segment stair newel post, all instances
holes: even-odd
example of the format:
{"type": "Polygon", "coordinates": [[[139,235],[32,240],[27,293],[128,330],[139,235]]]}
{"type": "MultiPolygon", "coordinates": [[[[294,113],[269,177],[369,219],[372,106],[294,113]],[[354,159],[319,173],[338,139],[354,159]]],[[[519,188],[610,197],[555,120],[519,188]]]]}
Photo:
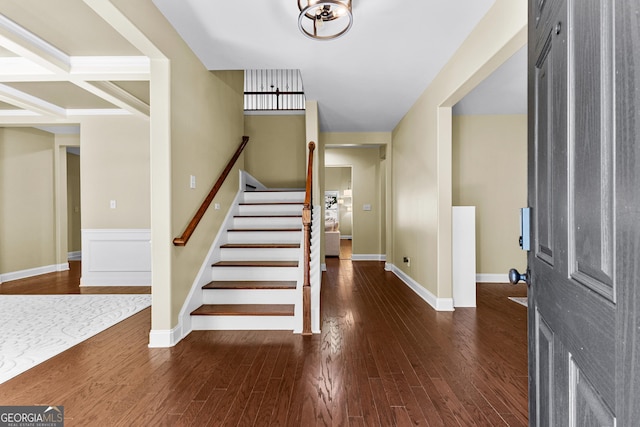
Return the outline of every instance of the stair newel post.
{"type": "Polygon", "coordinates": [[[303,324],[302,335],[311,335],[311,296],[310,273],[311,249],[312,205],[312,187],[313,165],[313,155],[315,147],[315,143],[313,141],[308,144],[309,152],[305,196],[305,200],[302,214],[304,247],[304,266],[303,289],[303,324]]]}

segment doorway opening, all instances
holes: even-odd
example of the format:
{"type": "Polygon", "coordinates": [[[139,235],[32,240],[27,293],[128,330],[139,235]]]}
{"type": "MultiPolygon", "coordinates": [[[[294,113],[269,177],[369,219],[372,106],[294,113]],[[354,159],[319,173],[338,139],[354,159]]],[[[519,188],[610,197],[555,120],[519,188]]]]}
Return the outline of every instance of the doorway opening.
{"type": "Polygon", "coordinates": [[[81,261],[81,214],[80,187],[81,183],[80,178],[80,148],[68,146],[66,149],[67,198],[67,239],[68,261],[81,261]]]}
{"type": "Polygon", "coordinates": [[[353,196],[352,181],[352,166],[327,166],[325,169],[325,214],[324,221],[325,243],[325,256],[338,257],[341,259],[351,259],[352,251],[353,228],[352,205],[353,196]]]}

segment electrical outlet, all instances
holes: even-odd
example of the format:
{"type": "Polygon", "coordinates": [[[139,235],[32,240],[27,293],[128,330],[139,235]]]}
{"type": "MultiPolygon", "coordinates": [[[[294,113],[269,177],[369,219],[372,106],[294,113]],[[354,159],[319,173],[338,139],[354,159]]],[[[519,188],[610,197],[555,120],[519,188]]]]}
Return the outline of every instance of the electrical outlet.
{"type": "Polygon", "coordinates": [[[110,208],[112,209],[116,209],[117,205],[117,204],[116,200],[110,200],[110,208]]]}
{"type": "Polygon", "coordinates": [[[403,257],[403,262],[407,264],[408,267],[410,267],[410,258],[408,257],[403,257]]]}
{"type": "Polygon", "coordinates": [[[220,204],[219,203],[215,203],[214,205],[214,209],[217,210],[221,209],[220,208],[220,204]]]}

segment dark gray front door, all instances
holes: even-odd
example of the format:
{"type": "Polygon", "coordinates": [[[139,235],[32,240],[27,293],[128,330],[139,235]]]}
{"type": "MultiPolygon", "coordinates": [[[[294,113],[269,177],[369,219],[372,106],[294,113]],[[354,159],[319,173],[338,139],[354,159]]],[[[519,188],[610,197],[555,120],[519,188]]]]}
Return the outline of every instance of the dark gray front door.
{"type": "Polygon", "coordinates": [[[529,0],[529,204],[532,208],[529,304],[530,425],[541,426],[640,426],[640,0],[529,0]]]}

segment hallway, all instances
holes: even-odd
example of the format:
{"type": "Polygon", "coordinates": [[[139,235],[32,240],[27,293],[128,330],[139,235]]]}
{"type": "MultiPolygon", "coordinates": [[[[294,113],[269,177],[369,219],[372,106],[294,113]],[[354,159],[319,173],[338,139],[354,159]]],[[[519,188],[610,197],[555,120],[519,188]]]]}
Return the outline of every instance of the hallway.
{"type": "Polygon", "coordinates": [[[147,309],[0,386],[1,405],[64,404],[68,425],[339,425],[367,426],[380,425],[442,425],[523,426],[527,424],[527,372],[526,309],[506,297],[526,295],[526,286],[483,284],[478,287],[478,308],[436,313],[392,274],[384,271],[382,262],[355,262],[328,257],[322,292],[322,334],[307,338],[286,332],[194,332],[172,349],[151,349],[147,347],[150,317],[147,309]]]}

